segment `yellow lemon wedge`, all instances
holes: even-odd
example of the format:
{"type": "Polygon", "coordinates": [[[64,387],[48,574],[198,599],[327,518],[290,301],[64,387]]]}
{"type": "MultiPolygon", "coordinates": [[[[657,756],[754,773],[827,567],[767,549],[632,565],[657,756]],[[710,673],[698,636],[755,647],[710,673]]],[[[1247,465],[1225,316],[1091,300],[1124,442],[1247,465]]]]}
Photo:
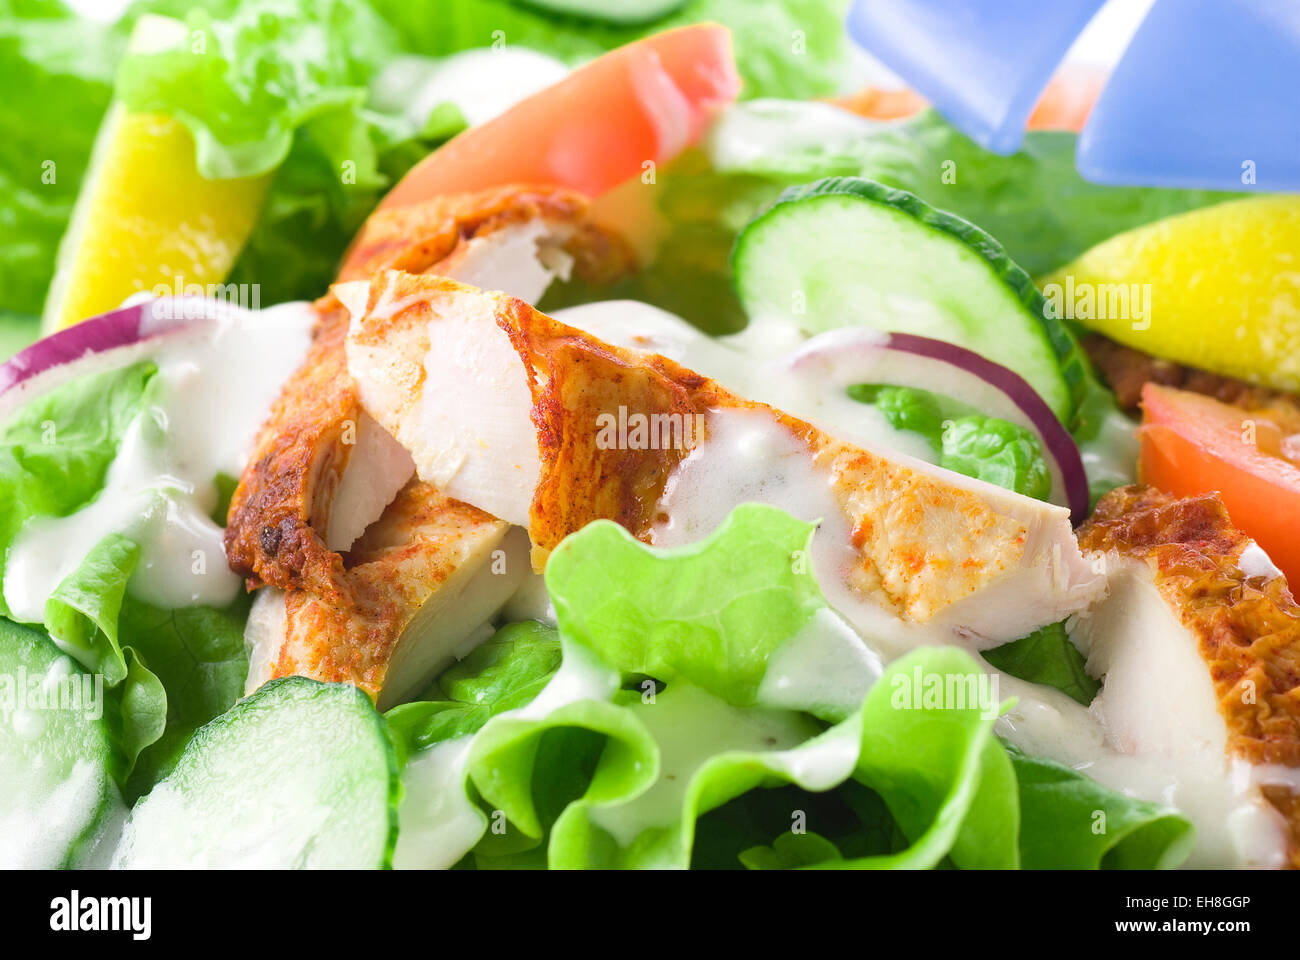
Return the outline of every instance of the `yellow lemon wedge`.
{"type": "MultiPolygon", "coordinates": [[[[271,175],[240,179],[206,180],[197,171],[193,137],[181,123],[165,115],[127,112],[119,102],[111,105],[102,123],[67,233],[60,245],[55,275],[46,302],[41,326],[48,333],[119,306],[131,294],[163,288],[173,292],[219,283],[226,278],[259,216],[271,175]]],[[[129,44],[132,50],[164,49],[186,41],[189,33],[182,22],[148,15],[138,22],[129,44]]]]}
{"type": "Polygon", "coordinates": [[[1131,347],[1159,357],[1284,390],[1300,390],[1300,196],[1265,196],[1227,202],[1171,217],[1114,236],[1041,281],[1049,309],[1131,347]]]}

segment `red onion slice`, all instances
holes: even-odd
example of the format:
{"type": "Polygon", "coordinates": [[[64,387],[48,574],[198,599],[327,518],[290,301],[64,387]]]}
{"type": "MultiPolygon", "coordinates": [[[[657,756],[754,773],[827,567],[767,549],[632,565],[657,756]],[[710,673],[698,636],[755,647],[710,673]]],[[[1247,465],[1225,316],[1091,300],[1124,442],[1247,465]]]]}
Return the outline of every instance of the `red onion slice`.
{"type": "Polygon", "coordinates": [[[809,339],[790,360],[789,370],[812,376],[829,388],[842,389],[855,384],[889,384],[926,390],[956,399],[982,412],[1031,429],[1039,436],[1053,476],[1053,499],[1070,508],[1073,523],[1078,524],[1087,516],[1090,500],[1086,473],[1076,442],[1038,393],[1017,373],[967,349],[947,342],[905,333],[885,333],[868,328],[854,327],[833,330],[809,339]]]}
{"type": "Polygon", "coordinates": [[[97,366],[107,359],[105,355],[165,336],[173,335],[205,321],[202,311],[185,311],[185,298],[180,298],[170,315],[160,316],[154,308],[156,300],[141,301],[86,320],[39,340],[0,365],[0,414],[6,414],[26,399],[39,391],[38,383],[53,385],[72,378],[78,369],[92,363],[97,366]],[[196,318],[186,313],[200,313],[196,318]]]}

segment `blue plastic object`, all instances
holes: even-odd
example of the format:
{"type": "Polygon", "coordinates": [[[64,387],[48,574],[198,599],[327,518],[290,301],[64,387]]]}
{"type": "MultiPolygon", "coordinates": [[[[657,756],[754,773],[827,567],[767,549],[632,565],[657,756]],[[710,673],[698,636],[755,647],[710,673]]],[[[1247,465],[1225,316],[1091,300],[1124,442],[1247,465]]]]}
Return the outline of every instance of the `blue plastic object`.
{"type": "MultiPolygon", "coordinates": [[[[1078,143],[1077,165],[1084,178],[1103,183],[1273,192],[1300,191],[1300,0],[1157,0],[1104,88],[1078,143]]],[[[961,130],[992,151],[1009,154],[1019,147],[1028,116],[1056,67],[1103,0],[855,0],[846,23],[852,37],[930,101],[961,130]]]]}
{"type": "Polygon", "coordinates": [[[1157,0],[1107,83],[1080,138],[1076,160],[1081,175],[1097,182],[1235,190],[1300,191],[1300,0],[1157,0]]]}
{"type": "Polygon", "coordinates": [[[960,129],[987,149],[1002,154],[1012,154],[1019,148],[1030,113],[1069,47],[1105,0],[857,0],[848,13],[847,28],[853,39],[907,82],[960,129]]]}

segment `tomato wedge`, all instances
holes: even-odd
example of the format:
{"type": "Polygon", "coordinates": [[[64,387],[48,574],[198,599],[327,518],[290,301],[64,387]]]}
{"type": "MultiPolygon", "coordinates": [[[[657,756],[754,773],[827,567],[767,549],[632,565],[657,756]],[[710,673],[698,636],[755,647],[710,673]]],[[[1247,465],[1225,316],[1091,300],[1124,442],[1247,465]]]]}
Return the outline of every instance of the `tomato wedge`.
{"type": "MultiPolygon", "coordinates": [[[[380,203],[379,209],[416,204],[442,194],[478,191],[516,183],[567,187],[593,198],[643,172],[645,162],[665,163],[700,138],[717,108],[735,100],[740,88],[728,29],[718,24],[698,24],[657,33],[612,51],[580,67],[564,79],[514,106],[499,117],[464,131],[413,167],[380,203]]],[[[341,275],[349,275],[359,251],[355,242],[345,257],[341,275]]]]}
{"type": "Polygon", "coordinates": [[[1142,392],[1144,423],[1140,431],[1141,445],[1139,479],[1179,497],[1218,491],[1235,525],[1251,536],[1287,576],[1289,584],[1300,585],[1300,468],[1285,455],[1291,448],[1284,431],[1265,412],[1248,411],[1199,394],[1147,383],[1142,392]]]}
{"type": "Polygon", "coordinates": [[[733,60],[729,31],[717,24],[703,24],[665,31],[617,49],[577,69],[565,79],[523,101],[499,117],[463,132],[414,167],[381,202],[380,208],[419,202],[437,194],[478,191],[516,181],[568,187],[592,197],[642,171],[643,162],[668,160],[700,137],[715,109],[735,99],[741,85],[733,60]]]}

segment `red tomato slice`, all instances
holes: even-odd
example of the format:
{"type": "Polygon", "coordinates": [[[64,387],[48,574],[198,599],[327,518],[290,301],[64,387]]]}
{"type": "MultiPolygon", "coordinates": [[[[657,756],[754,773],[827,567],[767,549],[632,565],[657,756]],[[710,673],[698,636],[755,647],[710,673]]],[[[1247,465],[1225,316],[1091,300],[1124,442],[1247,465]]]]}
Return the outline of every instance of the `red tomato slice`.
{"type": "MultiPolygon", "coordinates": [[[[517,183],[563,186],[594,197],[644,172],[646,161],[662,164],[699,139],[715,111],[736,98],[740,88],[728,29],[716,24],[698,24],[662,32],[616,49],[579,68],[563,80],[522,101],[497,118],[463,132],[415,165],[381,202],[379,208],[416,204],[442,194],[477,191],[517,183]]],[[[351,269],[355,247],[345,258],[343,276],[351,269]]]]}
{"type": "Polygon", "coordinates": [[[476,191],[516,182],[563,186],[593,197],[640,172],[645,161],[665,162],[700,137],[715,110],[736,98],[741,84],[734,63],[729,32],[718,24],[701,24],[665,31],[615,50],[577,69],[563,80],[525,100],[497,118],[460,134],[414,167],[381,203],[381,207],[416,203],[438,194],[476,191]]]}
{"type": "Polygon", "coordinates": [[[1147,383],[1141,392],[1145,423],[1141,429],[1140,480],[1180,497],[1218,491],[1235,525],[1254,539],[1295,586],[1300,584],[1300,468],[1279,454],[1280,430],[1272,423],[1252,413],[1202,395],[1147,383]]]}

